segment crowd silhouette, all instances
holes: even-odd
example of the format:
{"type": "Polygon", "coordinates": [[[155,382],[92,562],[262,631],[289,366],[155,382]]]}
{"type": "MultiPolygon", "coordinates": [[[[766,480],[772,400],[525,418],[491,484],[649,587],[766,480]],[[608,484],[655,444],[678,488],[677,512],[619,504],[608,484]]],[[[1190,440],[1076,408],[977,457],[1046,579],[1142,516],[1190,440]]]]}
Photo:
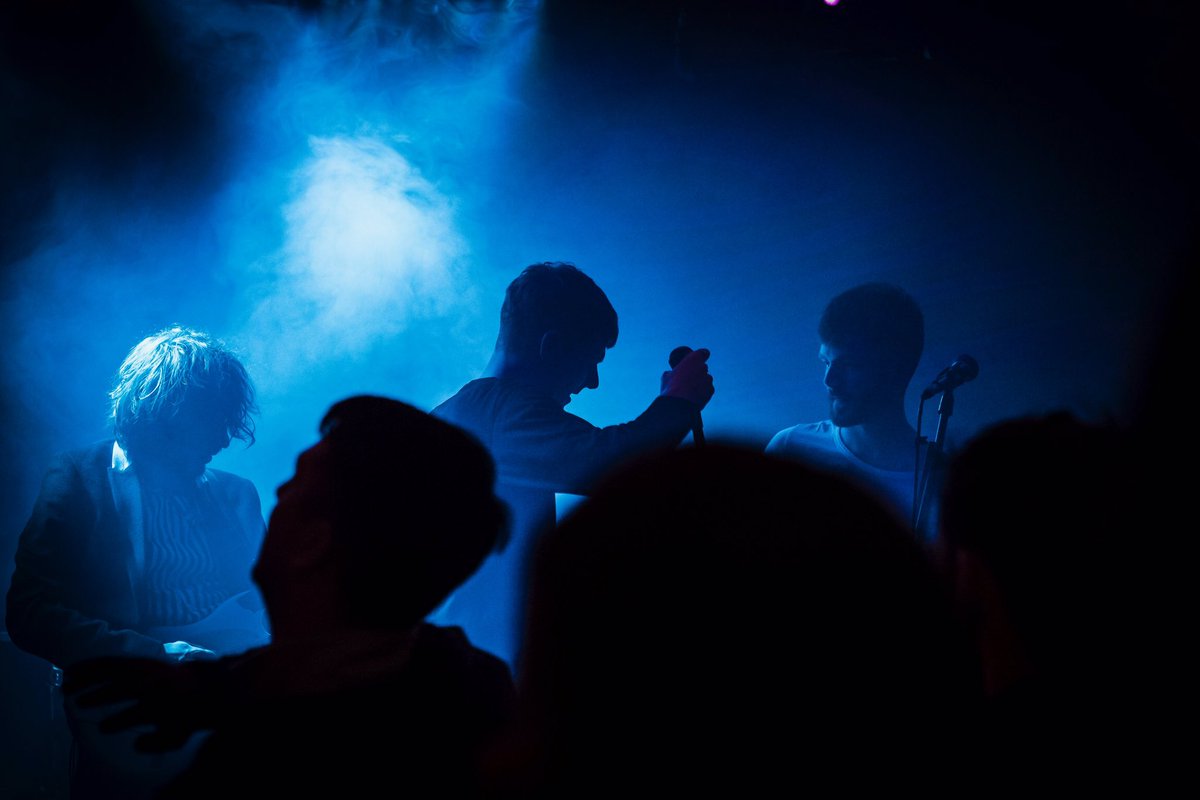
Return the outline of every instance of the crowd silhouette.
{"type": "MultiPolygon", "coordinates": [[[[855,452],[856,442],[888,443],[879,473],[914,474],[899,454],[899,439],[916,433],[896,413],[920,346],[921,312],[899,288],[874,283],[839,296],[831,309],[901,305],[910,310],[899,367],[879,350],[894,326],[853,325],[823,341],[832,416],[817,432],[835,442],[814,459],[786,435],[766,452],[726,443],[678,447],[715,390],[702,348],[662,376],[662,392],[637,420],[600,429],[563,410],[571,394],[599,385],[595,366],[616,340],[616,316],[599,287],[572,265],[551,262],[530,267],[509,287],[493,368],[432,414],[386,397],[355,396],[333,403],[279,495],[256,559],[245,566],[265,604],[271,640],[236,652],[153,638],[142,593],[124,617],[94,611],[90,629],[136,644],[63,656],[38,644],[63,634],[40,618],[85,610],[70,592],[87,568],[54,569],[92,534],[60,520],[57,540],[41,532],[48,512],[37,510],[21,546],[8,612],[15,642],[65,669],[66,702],[97,716],[100,735],[133,734],[141,753],[187,752],[186,764],[141,791],[158,796],[360,796],[388,787],[417,796],[536,797],[630,791],[768,793],[798,788],[986,790],[1049,782],[1073,787],[1132,774],[1157,650],[1144,624],[1152,609],[1149,559],[1130,542],[1156,497],[1150,450],[1137,433],[1059,413],[997,423],[939,464],[937,530],[913,531],[892,493],[836,460],[852,458],[869,467],[879,448],[855,452]],[[484,611],[507,619],[502,653],[477,641],[484,611]],[[544,506],[561,486],[588,497],[558,523],[544,506]],[[520,544],[503,576],[471,584],[516,533],[520,544]]],[[[220,435],[188,450],[190,416],[167,416],[183,432],[133,450],[133,462],[173,448],[189,451],[188,487],[207,475],[206,457],[229,442],[230,416],[216,417],[220,435]]],[[[172,536],[207,536],[143,514],[150,548],[172,536]]],[[[75,796],[135,796],[110,782],[99,789],[82,774],[71,783],[75,796]]]]}

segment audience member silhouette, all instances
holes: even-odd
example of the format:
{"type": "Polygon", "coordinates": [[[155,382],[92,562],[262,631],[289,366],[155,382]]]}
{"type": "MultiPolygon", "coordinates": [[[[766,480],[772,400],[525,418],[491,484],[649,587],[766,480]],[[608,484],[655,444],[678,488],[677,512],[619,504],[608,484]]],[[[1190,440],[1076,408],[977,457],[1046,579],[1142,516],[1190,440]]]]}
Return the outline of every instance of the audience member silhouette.
{"type": "MultiPolygon", "coordinates": [[[[873,490],[905,521],[913,520],[917,435],[905,412],[905,393],[921,358],[924,345],[924,315],[915,300],[902,288],[886,283],[866,283],[840,293],[827,304],[818,323],[819,358],[824,367],[824,382],[829,398],[829,418],[818,422],[796,425],[778,432],[767,445],[767,452],[842,472],[873,490]]],[[[931,513],[920,533],[928,541],[937,530],[931,513]]]]}
{"type": "Polygon", "coordinates": [[[508,286],[500,315],[500,329],[494,352],[482,378],[470,382],[432,412],[476,434],[497,460],[498,492],[512,508],[514,540],[509,550],[490,559],[434,619],[463,626],[473,640],[512,663],[517,649],[524,564],[536,534],[556,521],[555,493],[586,494],[592,482],[612,468],[648,450],[676,446],[683,440],[715,390],[706,363],[708,350],[696,350],[662,376],[661,391],[641,415],[627,423],[599,428],[564,410],[573,395],[599,386],[598,366],[618,338],[617,314],[602,290],[584,273],[570,264],[544,263],[528,267],[508,286]]]}
{"type": "MultiPolygon", "coordinates": [[[[1066,412],[998,423],[971,440],[950,462],[943,496],[942,521],[947,560],[960,602],[972,624],[981,661],[989,712],[982,744],[996,770],[1014,779],[1065,780],[1077,787],[1089,779],[1106,783],[1127,763],[1148,734],[1137,720],[1145,713],[1152,682],[1164,680],[1151,631],[1168,610],[1153,602],[1149,566],[1153,549],[1142,521],[1152,506],[1144,479],[1148,466],[1138,443],[1127,431],[1111,425],[1085,424],[1066,412]]],[[[1161,545],[1164,530],[1153,534],[1161,545]]]]}
{"type": "Polygon", "coordinates": [[[197,729],[212,729],[190,769],[167,787],[164,797],[210,797],[233,792],[241,796],[369,796],[384,787],[415,796],[457,796],[473,789],[474,755],[507,721],[513,705],[512,677],[503,661],[472,646],[460,629],[434,627],[421,620],[476,568],[506,530],[506,509],[494,493],[494,466],[485,449],[466,432],[398,401],[361,395],[334,404],[320,425],[322,439],[299,457],[294,477],[281,486],[254,574],[267,606],[274,636],[270,645],[227,660],[170,666],[147,661],[89,663],[67,673],[69,692],[83,691],[81,704],[133,698],[137,703],[109,720],[116,727],[147,723],[154,727],[142,742],[153,749],[173,746],[197,729]]]}
{"type": "Polygon", "coordinates": [[[540,544],[533,563],[527,631],[518,684],[522,705],[517,733],[493,754],[493,785],[499,796],[578,796],[630,790],[676,794],[719,792],[739,796],[784,793],[828,779],[841,790],[863,785],[898,787],[905,776],[930,787],[945,776],[950,743],[970,717],[979,695],[976,668],[953,616],[949,593],[917,542],[877,500],[844,478],[762,454],[718,445],[659,454],[612,475],[540,544]]]}
{"type": "MultiPolygon", "coordinates": [[[[121,655],[175,661],[242,651],[267,641],[260,598],[251,585],[250,569],[265,530],[258,493],[250,481],[206,466],[234,437],[253,442],[254,393],[246,370],[230,350],[204,332],[174,326],[143,339],[125,358],[110,396],[114,438],[59,455],[47,471],[29,520],[21,535],[7,605],[7,628],[15,645],[62,668],[85,658],[121,655]]],[[[67,702],[65,708],[73,739],[71,790],[73,797],[144,796],[179,765],[170,758],[149,762],[117,739],[100,739],[94,721],[67,702]]]]}

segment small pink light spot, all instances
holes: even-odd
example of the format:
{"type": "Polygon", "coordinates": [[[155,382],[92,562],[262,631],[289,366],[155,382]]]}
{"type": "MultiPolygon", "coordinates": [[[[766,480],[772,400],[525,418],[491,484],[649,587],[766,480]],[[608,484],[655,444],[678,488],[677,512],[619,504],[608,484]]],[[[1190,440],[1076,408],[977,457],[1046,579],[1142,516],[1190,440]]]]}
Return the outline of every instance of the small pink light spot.
{"type": "Polygon", "coordinates": [[[840,1],[841,0],[824,0],[825,4],[828,6],[837,6],[840,1]]]}

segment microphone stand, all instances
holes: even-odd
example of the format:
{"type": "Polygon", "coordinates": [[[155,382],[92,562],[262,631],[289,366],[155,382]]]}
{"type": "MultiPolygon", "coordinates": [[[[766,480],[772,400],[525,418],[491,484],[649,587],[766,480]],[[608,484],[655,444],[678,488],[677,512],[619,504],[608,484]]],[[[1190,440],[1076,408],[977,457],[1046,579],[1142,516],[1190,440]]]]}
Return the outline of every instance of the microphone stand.
{"type": "Polygon", "coordinates": [[[946,432],[949,420],[954,408],[953,389],[947,388],[942,393],[938,408],[938,422],[933,442],[926,441],[926,451],[919,483],[919,492],[914,498],[914,510],[913,531],[919,535],[926,518],[926,512],[931,504],[929,495],[931,486],[932,462],[942,463],[946,432]]]}

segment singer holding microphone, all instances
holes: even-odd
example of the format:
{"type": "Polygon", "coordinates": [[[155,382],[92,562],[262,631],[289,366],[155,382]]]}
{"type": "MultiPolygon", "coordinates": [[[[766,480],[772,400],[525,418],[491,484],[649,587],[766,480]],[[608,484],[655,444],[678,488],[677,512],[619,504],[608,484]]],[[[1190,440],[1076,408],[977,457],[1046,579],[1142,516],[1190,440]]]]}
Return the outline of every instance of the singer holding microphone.
{"type": "MultiPolygon", "coordinates": [[[[873,492],[905,522],[912,518],[918,433],[908,420],[905,408],[906,391],[920,360],[924,345],[924,316],[917,302],[902,288],[887,283],[868,283],[849,289],[830,300],[818,322],[819,358],[824,368],[824,384],[828,394],[829,418],[818,422],[796,425],[776,433],[767,446],[766,452],[799,460],[846,475],[873,492]]],[[[930,542],[937,531],[932,513],[917,535],[930,542]]]]}
{"type": "Polygon", "coordinates": [[[432,413],[475,434],[491,452],[497,467],[497,493],[512,509],[511,541],[505,551],[497,553],[429,619],[437,624],[462,626],[473,643],[514,665],[518,644],[524,562],[538,533],[554,523],[556,493],[587,494],[595,479],[632,458],[652,450],[678,446],[689,432],[699,432],[700,413],[715,391],[707,363],[709,350],[680,348],[670,355],[671,369],[662,374],[660,392],[633,421],[600,428],[565,410],[573,395],[599,386],[598,366],[618,338],[617,314],[605,294],[590,277],[569,263],[547,262],[529,266],[508,286],[500,315],[500,329],[495,348],[482,377],[469,382],[432,413]]]}

